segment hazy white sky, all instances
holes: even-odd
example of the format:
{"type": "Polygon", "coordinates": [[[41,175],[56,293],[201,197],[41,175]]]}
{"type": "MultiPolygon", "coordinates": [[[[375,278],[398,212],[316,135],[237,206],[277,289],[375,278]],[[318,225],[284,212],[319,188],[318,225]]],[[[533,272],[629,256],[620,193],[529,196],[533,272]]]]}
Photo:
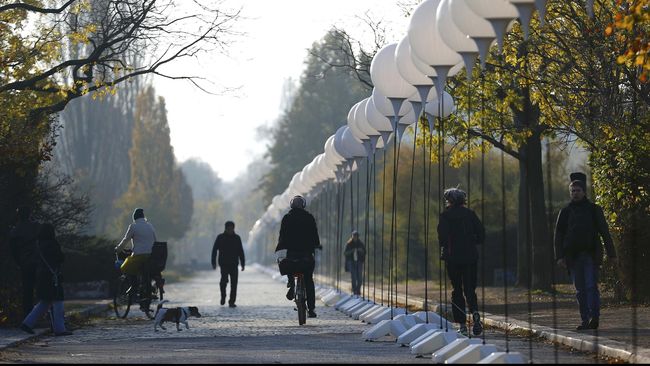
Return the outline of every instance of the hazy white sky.
{"type": "Polygon", "coordinates": [[[257,126],[269,124],[281,113],[279,108],[283,83],[290,77],[297,81],[303,70],[303,62],[312,43],[321,39],[332,25],[342,27],[358,38],[368,37],[368,28],[357,17],[368,11],[377,19],[383,18],[396,36],[390,42],[397,41],[405,34],[408,21],[397,4],[397,0],[330,0],[326,1],[306,0],[233,0],[228,2],[229,6],[237,8],[241,6],[244,19],[237,23],[235,30],[246,34],[235,39],[230,48],[228,57],[217,55],[202,55],[198,61],[177,63],[166,71],[170,73],[187,74],[187,68],[219,85],[240,89],[236,92],[218,96],[205,94],[188,83],[181,81],[155,80],[156,91],[166,99],[172,141],[177,159],[181,162],[194,156],[210,164],[223,180],[231,180],[244,171],[250,161],[264,152],[268,140],[260,139],[256,132],[257,126]]]}

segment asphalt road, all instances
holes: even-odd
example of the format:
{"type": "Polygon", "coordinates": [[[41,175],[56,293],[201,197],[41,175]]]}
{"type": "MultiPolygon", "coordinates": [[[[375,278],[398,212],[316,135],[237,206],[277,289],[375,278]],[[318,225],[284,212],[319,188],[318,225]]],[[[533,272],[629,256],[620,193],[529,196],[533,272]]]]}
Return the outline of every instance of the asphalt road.
{"type": "MultiPolygon", "coordinates": [[[[80,328],[74,330],[74,335],[66,337],[46,336],[0,352],[0,362],[8,363],[244,363],[431,363],[430,359],[412,357],[408,347],[400,347],[389,340],[377,342],[364,342],[359,335],[369,326],[321,304],[317,307],[318,319],[308,319],[306,326],[299,326],[291,303],[284,298],[285,284],[273,280],[266,274],[250,268],[240,274],[237,309],[218,305],[219,272],[203,272],[188,282],[167,285],[167,298],[172,301],[165,307],[193,305],[198,307],[203,317],[189,319],[190,329],[175,330],[175,325],[166,323],[167,331],[153,332],[153,321],[145,319],[140,311],[133,309],[127,320],[117,319],[111,314],[104,318],[94,319],[80,328]]],[[[534,363],[555,363],[555,348],[547,343],[533,342],[534,363]]],[[[588,355],[559,348],[558,361],[562,363],[593,363],[594,359],[588,355]]],[[[523,338],[510,338],[509,349],[529,356],[529,342],[523,338]]],[[[505,350],[505,339],[502,333],[492,330],[487,330],[487,341],[505,350]]]]}

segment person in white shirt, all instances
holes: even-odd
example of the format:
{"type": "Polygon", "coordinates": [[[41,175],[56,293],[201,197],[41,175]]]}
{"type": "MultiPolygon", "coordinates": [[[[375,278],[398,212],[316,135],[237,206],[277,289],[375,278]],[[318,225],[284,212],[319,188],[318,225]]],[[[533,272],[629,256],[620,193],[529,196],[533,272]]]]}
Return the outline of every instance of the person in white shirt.
{"type": "Polygon", "coordinates": [[[115,248],[116,252],[123,251],[130,241],[132,253],[124,262],[120,268],[123,273],[132,277],[133,279],[145,269],[152,251],[153,244],[156,240],[155,230],[152,224],[147,221],[144,215],[144,210],[141,208],[136,208],[133,213],[133,218],[134,222],[130,224],[123,239],[115,248]]]}

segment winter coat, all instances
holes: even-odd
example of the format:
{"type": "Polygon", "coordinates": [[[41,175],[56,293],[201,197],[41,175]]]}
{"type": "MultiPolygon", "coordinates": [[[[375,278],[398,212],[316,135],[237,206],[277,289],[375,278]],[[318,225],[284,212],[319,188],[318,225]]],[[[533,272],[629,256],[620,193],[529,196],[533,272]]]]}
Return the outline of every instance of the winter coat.
{"type": "Polygon", "coordinates": [[[61,267],[64,260],[64,256],[57,240],[38,240],[38,249],[40,250],[39,261],[36,274],[36,294],[38,299],[45,301],[63,301],[63,290],[61,274],[61,267]],[[52,271],[56,272],[53,275],[52,271]],[[56,284],[55,282],[56,275],[56,284]]]}
{"type": "Polygon", "coordinates": [[[571,261],[578,257],[579,253],[587,253],[593,256],[595,264],[602,264],[603,248],[601,237],[604,241],[606,251],[608,256],[613,259],[616,255],[611,236],[601,207],[585,198],[578,202],[571,201],[566,207],[561,209],[556,222],[554,246],[556,260],[565,259],[569,265],[571,261]]]}
{"type": "Polygon", "coordinates": [[[230,234],[225,232],[218,235],[214,243],[211,258],[213,268],[216,264],[217,251],[218,253],[218,263],[220,267],[237,267],[239,261],[244,268],[245,264],[245,259],[242,242],[240,236],[234,233],[230,234]]]}
{"type": "Polygon", "coordinates": [[[450,206],[440,216],[438,227],[438,237],[441,249],[442,259],[449,263],[462,264],[476,263],[478,259],[478,252],[476,246],[484,243],[485,237],[485,229],[475,213],[475,212],[463,206],[450,206]]]}
{"type": "Polygon", "coordinates": [[[22,268],[34,268],[41,262],[38,254],[37,247],[38,242],[37,238],[40,226],[38,223],[31,221],[26,221],[24,222],[20,222],[10,231],[9,238],[11,253],[17,264],[22,268]]]}
{"type": "Polygon", "coordinates": [[[345,265],[346,271],[350,271],[353,264],[355,263],[354,258],[354,250],[357,249],[357,263],[365,263],[365,257],[366,251],[364,243],[360,240],[355,240],[350,239],[347,243],[344,252],[345,259],[346,261],[345,265]]]}
{"type": "Polygon", "coordinates": [[[308,211],[298,208],[293,208],[282,218],[278,242],[276,247],[276,251],[287,249],[287,257],[304,256],[313,255],[316,248],[321,248],[316,222],[314,218],[308,211]]]}

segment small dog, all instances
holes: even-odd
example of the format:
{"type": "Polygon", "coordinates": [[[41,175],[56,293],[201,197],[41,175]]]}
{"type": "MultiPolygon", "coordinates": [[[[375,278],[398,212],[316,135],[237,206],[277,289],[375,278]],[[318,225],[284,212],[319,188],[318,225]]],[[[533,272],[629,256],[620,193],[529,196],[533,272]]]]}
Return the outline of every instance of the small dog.
{"type": "Polygon", "coordinates": [[[180,323],[183,323],[188,330],[189,328],[187,321],[188,317],[195,317],[200,318],[201,316],[197,307],[193,306],[186,307],[166,308],[162,307],[164,303],[169,301],[165,300],[158,304],[155,318],[154,331],[158,331],[156,327],[160,326],[163,330],[167,330],[162,324],[167,321],[176,323],[177,331],[181,331],[180,323]]]}

